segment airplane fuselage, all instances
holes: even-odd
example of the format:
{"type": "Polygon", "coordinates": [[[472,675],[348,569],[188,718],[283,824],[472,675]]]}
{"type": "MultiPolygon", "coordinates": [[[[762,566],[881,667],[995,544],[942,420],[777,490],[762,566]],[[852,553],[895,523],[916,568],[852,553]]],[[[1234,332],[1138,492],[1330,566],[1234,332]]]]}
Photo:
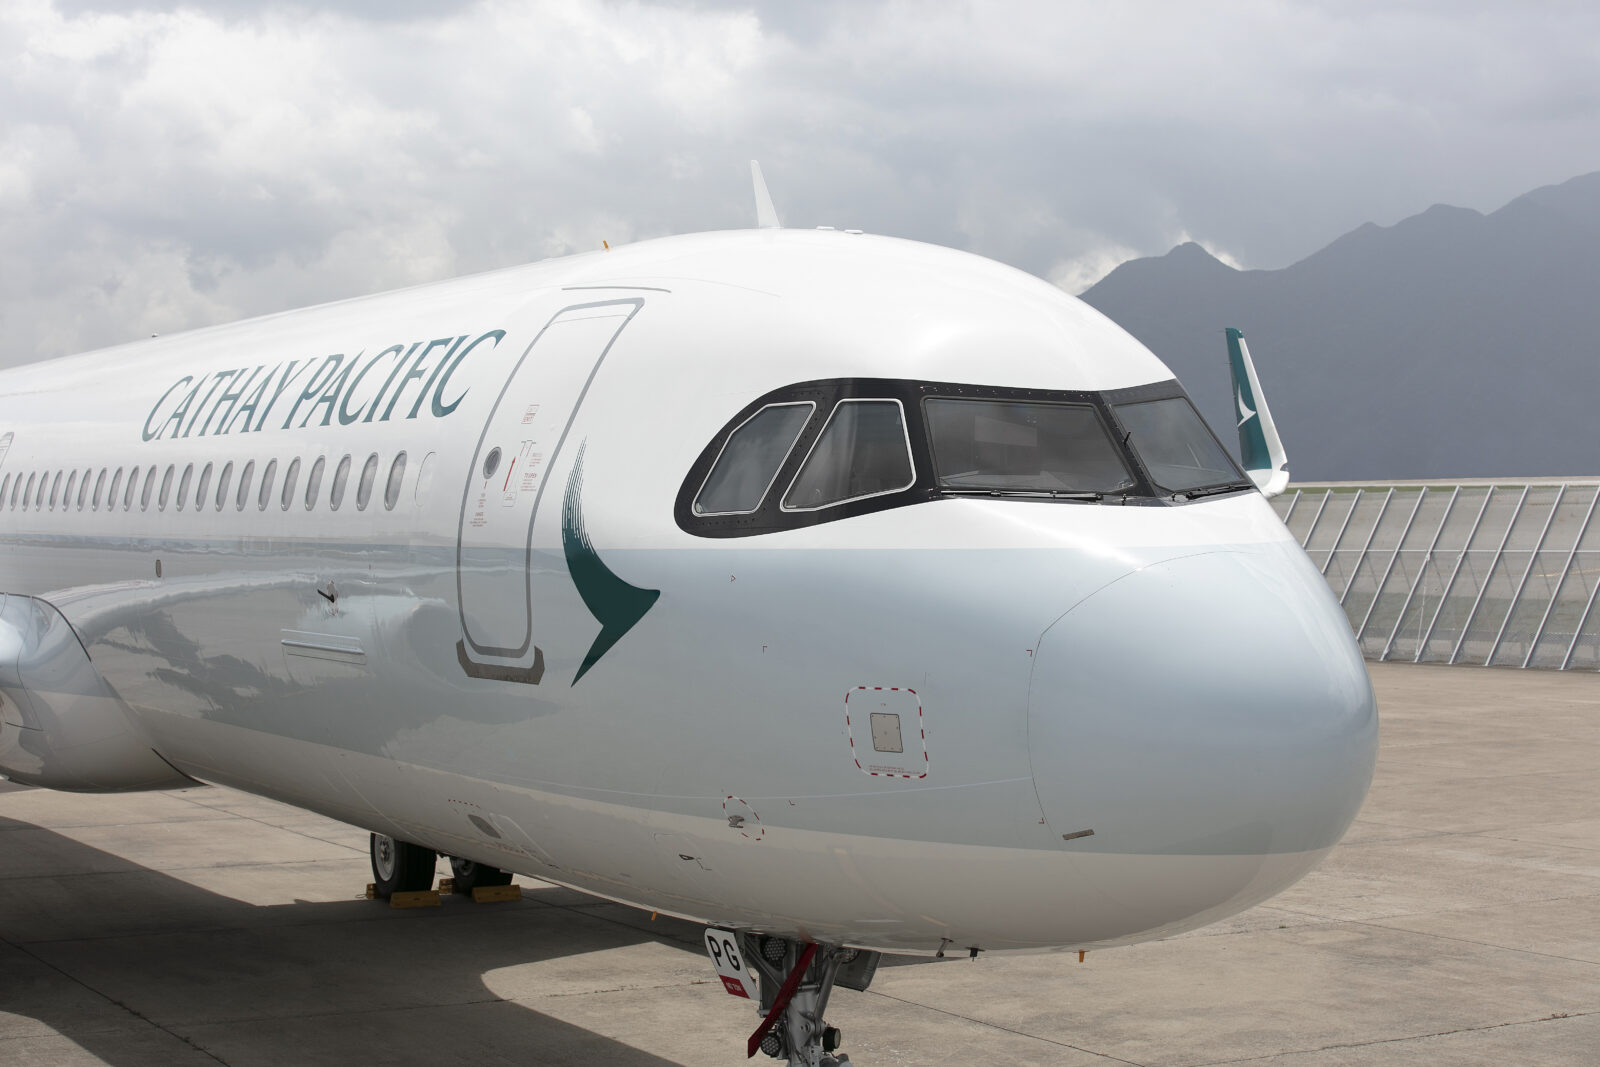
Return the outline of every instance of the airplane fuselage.
{"type": "Polygon", "coordinates": [[[1325,582],[1256,491],[1164,492],[1127,405],[1182,396],[1167,368],[1098,313],[1034,278],[965,254],[865,235],[782,231],[674,238],[235,324],[0,372],[0,591],[11,644],[0,643],[0,767],[18,780],[75,789],[173,787],[190,777],[267,795],[398,839],[696,920],[897,952],[1090,948],[1162,936],[1240,911],[1296,881],[1337,843],[1364,800],[1376,751],[1376,710],[1358,650],[1325,582]],[[1067,406],[1100,427],[1129,485],[1090,493],[968,492],[942,473],[931,427],[951,400],[1067,406]],[[829,419],[872,415],[904,426],[905,453],[880,462],[905,478],[808,499],[803,464],[830,445],[829,419]],[[794,427],[789,458],[744,493],[755,506],[713,505],[712,476],[743,425],[763,414],[794,427]],[[61,649],[68,624],[93,670],[61,649]]]}

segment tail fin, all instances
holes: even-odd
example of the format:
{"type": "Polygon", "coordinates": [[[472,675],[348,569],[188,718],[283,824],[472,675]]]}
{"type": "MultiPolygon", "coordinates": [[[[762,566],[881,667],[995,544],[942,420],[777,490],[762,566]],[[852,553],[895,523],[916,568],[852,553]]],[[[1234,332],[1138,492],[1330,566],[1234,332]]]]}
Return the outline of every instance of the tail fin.
{"type": "Polygon", "coordinates": [[[1234,328],[1227,328],[1226,333],[1242,462],[1248,475],[1265,497],[1273,497],[1283,492],[1289,481],[1286,454],[1266,402],[1242,332],[1234,328]]]}

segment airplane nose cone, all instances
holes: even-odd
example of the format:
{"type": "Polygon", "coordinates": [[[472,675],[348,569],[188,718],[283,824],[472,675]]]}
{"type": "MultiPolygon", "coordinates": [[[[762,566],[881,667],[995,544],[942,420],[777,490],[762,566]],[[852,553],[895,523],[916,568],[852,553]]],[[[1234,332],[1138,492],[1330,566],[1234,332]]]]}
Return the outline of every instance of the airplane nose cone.
{"type": "Polygon", "coordinates": [[[1200,915],[1205,922],[1255,903],[1295,881],[1341,838],[1364,801],[1377,756],[1377,712],[1370,682],[1345,616],[1315,568],[1299,553],[1273,547],[1247,551],[1218,551],[1168,560],[1126,575],[1081,602],[1047,629],[1037,647],[1030,690],[1029,745],[1038,795],[1048,824],[1060,836],[1095,831],[1062,844],[1078,858],[1080,873],[1129,906],[1129,933],[1200,915]]]}

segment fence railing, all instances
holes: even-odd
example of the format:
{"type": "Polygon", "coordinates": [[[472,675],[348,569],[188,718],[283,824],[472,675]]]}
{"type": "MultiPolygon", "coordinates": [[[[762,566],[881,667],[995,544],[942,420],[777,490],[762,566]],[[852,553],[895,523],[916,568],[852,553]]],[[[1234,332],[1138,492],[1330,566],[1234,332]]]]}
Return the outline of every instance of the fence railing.
{"type": "Polygon", "coordinates": [[[1320,569],[1346,611],[1364,655],[1371,660],[1600,670],[1600,520],[1596,516],[1600,480],[1546,480],[1444,483],[1299,484],[1272,501],[1278,513],[1320,569]]]}

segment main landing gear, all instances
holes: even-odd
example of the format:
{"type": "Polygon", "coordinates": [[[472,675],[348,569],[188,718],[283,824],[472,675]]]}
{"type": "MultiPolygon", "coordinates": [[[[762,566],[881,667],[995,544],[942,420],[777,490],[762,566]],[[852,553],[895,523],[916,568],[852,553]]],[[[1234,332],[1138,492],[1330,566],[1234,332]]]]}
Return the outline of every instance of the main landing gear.
{"type": "Polygon", "coordinates": [[[837,1052],[842,1039],[838,1029],[827,1024],[823,1017],[834,984],[865,991],[873,976],[879,959],[879,953],[795,941],[787,938],[754,934],[739,935],[746,960],[754,964],[758,978],[763,1025],[750,1038],[749,1055],[758,1049],[773,1058],[785,1060],[790,1067],[847,1067],[851,1062],[847,1054],[837,1052]]]}
{"type": "MultiPolygon", "coordinates": [[[[373,832],[370,836],[371,865],[374,877],[374,896],[386,900],[395,893],[424,891],[433,888],[437,854],[432,850],[373,832]]],[[[471,860],[449,857],[452,870],[454,892],[470,894],[474,888],[506,886],[510,884],[514,876],[512,872],[484,865],[471,860]]]]}
{"type": "Polygon", "coordinates": [[[376,897],[386,899],[396,892],[413,892],[431,889],[434,883],[436,853],[420,846],[375,833],[370,833],[370,854],[376,897]]]}
{"type": "Polygon", "coordinates": [[[512,872],[484,865],[477,862],[450,856],[454,892],[470,894],[474,888],[508,886],[514,877],[512,872]]]}

